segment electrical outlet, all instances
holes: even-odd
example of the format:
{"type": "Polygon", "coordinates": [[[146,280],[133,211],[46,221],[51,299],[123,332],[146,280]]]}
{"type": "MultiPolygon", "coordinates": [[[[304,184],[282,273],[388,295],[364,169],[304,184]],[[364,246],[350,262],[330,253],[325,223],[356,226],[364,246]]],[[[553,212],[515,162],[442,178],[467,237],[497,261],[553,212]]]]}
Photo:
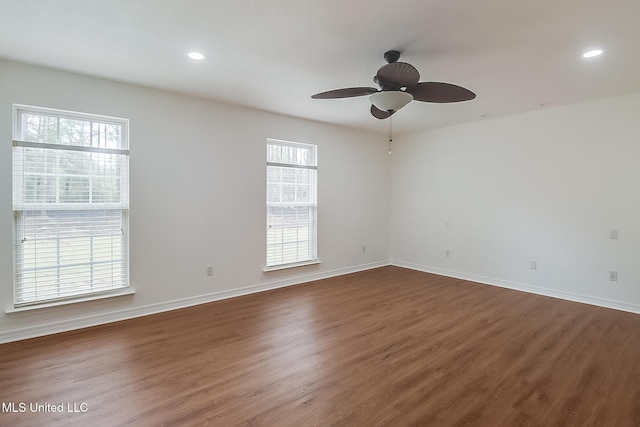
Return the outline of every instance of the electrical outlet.
{"type": "Polygon", "coordinates": [[[450,256],[451,258],[451,252],[450,250],[446,250],[445,253],[445,257],[449,258],[450,256]]]}
{"type": "Polygon", "coordinates": [[[206,269],[206,275],[209,276],[213,276],[213,266],[207,266],[206,269]]]}
{"type": "Polygon", "coordinates": [[[366,253],[366,246],[363,245],[362,248],[362,253],[366,253]]]}
{"type": "Polygon", "coordinates": [[[609,239],[617,239],[619,238],[619,234],[618,229],[610,229],[609,232],[609,239]]]}
{"type": "Polygon", "coordinates": [[[616,271],[609,271],[609,281],[617,281],[618,279],[618,272],[616,271]]]}
{"type": "Polygon", "coordinates": [[[530,269],[535,270],[537,269],[537,261],[535,260],[531,260],[530,263],[530,269]]]}

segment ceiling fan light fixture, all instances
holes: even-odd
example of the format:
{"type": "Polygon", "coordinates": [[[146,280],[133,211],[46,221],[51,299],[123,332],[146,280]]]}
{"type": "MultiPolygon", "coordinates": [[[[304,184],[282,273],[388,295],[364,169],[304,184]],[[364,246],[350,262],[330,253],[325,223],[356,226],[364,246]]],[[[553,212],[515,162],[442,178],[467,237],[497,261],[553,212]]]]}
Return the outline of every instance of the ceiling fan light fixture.
{"type": "Polygon", "coordinates": [[[399,110],[413,100],[413,96],[411,94],[404,91],[382,91],[372,94],[369,98],[371,103],[380,110],[388,112],[394,112],[399,110]]]}

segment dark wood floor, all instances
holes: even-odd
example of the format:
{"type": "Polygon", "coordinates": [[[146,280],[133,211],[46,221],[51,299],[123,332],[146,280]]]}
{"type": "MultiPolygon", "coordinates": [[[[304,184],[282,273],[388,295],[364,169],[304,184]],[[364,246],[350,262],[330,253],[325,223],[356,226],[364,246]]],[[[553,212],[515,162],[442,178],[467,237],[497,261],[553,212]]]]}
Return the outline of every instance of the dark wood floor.
{"type": "Polygon", "coordinates": [[[640,316],[393,267],[387,267],[118,323],[0,346],[0,403],[26,404],[25,413],[0,412],[0,426],[45,425],[113,426],[206,425],[304,426],[308,425],[381,426],[520,426],[640,426],[640,316]],[[64,405],[64,412],[31,412],[30,404],[64,405]]]}

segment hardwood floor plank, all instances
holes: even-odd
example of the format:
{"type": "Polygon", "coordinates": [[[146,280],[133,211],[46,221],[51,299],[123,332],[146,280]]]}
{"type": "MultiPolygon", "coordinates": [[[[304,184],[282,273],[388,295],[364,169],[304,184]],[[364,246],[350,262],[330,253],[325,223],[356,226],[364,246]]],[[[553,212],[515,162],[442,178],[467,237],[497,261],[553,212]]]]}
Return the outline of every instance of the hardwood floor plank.
{"type": "Polygon", "coordinates": [[[97,425],[333,426],[516,426],[639,426],[640,416],[640,316],[394,267],[386,267],[306,284],[62,334],[0,345],[0,403],[27,404],[26,412],[0,412],[0,425],[22,426],[97,425]],[[30,412],[29,404],[62,404],[64,412],[30,412]],[[69,412],[67,406],[84,404],[87,412],[69,412]]]}

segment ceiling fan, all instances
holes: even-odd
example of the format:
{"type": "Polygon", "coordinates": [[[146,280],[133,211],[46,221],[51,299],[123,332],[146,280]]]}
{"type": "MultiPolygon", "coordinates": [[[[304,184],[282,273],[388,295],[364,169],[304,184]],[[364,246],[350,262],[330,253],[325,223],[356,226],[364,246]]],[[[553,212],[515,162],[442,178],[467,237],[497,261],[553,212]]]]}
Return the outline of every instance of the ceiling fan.
{"type": "Polygon", "coordinates": [[[389,50],[384,55],[387,64],[381,67],[372,80],[379,85],[380,89],[369,87],[355,87],[332,90],[312,95],[312,99],[329,99],[354,97],[370,95],[371,107],[371,114],[378,119],[386,119],[413,100],[425,102],[440,103],[451,103],[471,100],[477,97],[475,93],[463,87],[449,83],[439,82],[419,82],[420,75],[416,68],[406,62],[398,62],[401,53],[396,50],[389,50]]]}

